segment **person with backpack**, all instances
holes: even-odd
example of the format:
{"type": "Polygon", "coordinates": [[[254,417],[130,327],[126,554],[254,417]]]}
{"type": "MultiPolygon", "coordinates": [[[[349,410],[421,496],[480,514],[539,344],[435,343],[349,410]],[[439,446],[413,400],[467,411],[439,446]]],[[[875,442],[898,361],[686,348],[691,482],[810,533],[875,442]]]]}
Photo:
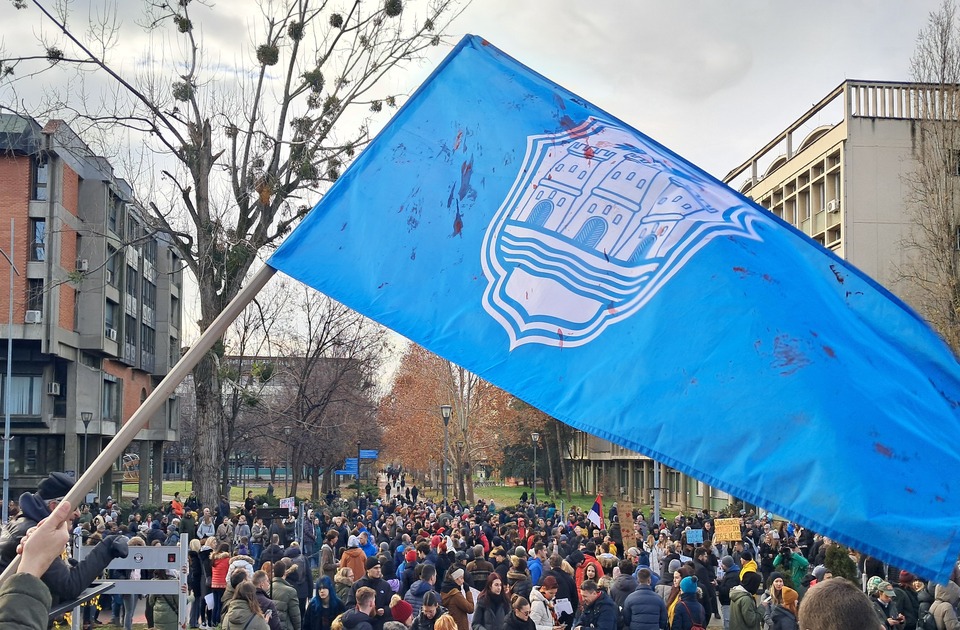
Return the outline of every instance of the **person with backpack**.
{"type": "Polygon", "coordinates": [[[938,584],[935,588],[935,600],[929,610],[936,624],[937,630],[960,630],[960,622],[957,615],[957,606],[960,601],[960,588],[953,582],[949,581],[944,584],[938,584]]]}
{"type": "Polygon", "coordinates": [[[899,584],[893,586],[897,596],[898,609],[904,615],[905,621],[903,627],[907,630],[912,630],[917,627],[919,606],[918,591],[924,587],[923,582],[918,579],[914,574],[901,570],[899,573],[899,584]]]}
{"type": "Polygon", "coordinates": [[[682,579],[680,583],[681,597],[675,608],[670,630],[705,630],[707,622],[707,612],[697,599],[698,579],[694,576],[689,576],[682,579]]]}

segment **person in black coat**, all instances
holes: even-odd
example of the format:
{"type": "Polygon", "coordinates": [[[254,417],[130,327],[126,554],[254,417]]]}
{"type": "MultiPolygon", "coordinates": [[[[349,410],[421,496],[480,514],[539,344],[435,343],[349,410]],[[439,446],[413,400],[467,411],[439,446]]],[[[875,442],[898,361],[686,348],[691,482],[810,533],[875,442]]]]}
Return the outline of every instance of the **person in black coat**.
{"type": "Polygon", "coordinates": [[[703,591],[703,597],[702,601],[707,617],[707,622],[715,614],[719,617],[719,610],[716,609],[717,605],[716,588],[717,583],[716,576],[716,571],[712,567],[709,559],[710,553],[706,548],[698,547],[695,551],[695,574],[699,582],[699,586],[703,591]]]}
{"type": "Polygon", "coordinates": [[[579,619],[576,623],[574,630],[617,630],[618,624],[618,614],[617,607],[613,600],[597,586],[596,582],[588,579],[580,585],[580,589],[583,607],[581,611],[579,619]]]}
{"type": "Polygon", "coordinates": [[[531,603],[525,598],[518,595],[514,595],[512,601],[511,608],[511,612],[504,623],[503,630],[536,630],[536,624],[530,619],[531,603]]]}

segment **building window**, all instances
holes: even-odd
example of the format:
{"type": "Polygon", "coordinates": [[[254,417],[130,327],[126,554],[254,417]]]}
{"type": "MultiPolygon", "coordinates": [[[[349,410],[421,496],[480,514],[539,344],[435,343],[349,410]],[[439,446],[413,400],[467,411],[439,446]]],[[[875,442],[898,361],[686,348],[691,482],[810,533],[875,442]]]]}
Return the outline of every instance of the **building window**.
{"type": "Polygon", "coordinates": [[[30,240],[29,247],[29,260],[34,261],[45,261],[45,220],[41,219],[31,219],[29,228],[30,230],[29,236],[30,240]]]}
{"type": "Polygon", "coordinates": [[[125,289],[127,294],[135,298],[138,296],[138,274],[132,270],[128,270],[125,275],[125,289]]]}
{"type": "Polygon", "coordinates": [[[39,201],[46,201],[48,198],[47,194],[49,167],[46,157],[38,157],[33,160],[32,169],[32,199],[39,201]]]}
{"type": "Polygon", "coordinates": [[[105,327],[106,331],[112,330],[115,335],[117,327],[119,310],[119,305],[110,300],[106,300],[105,315],[105,327]]]}
{"type": "Polygon", "coordinates": [[[64,441],[62,436],[13,436],[10,443],[10,473],[15,474],[40,474],[52,470],[64,470],[64,441]]]}
{"type": "Polygon", "coordinates": [[[116,287],[118,283],[117,272],[117,250],[108,246],[107,251],[107,256],[105,264],[106,276],[106,280],[108,285],[116,287]]]}
{"type": "Polygon", "coordinates": [[[122,236],[120,228],[122,225],[121,217],[122,213],[122,201],[117,197],[111,195],[111,198],[108,210],[108,227],[115,235],[122,236]]]}
{"type": "Polygon", "coordinates": [[[180,309],[179,300],[176,296],[171,296],[170,301],[170,322],[173,327],[179,329],[180,327],[181,314],[180,309]]]}
{"type": "Polygon", "coordinates": [[[142,297],[143,305],[152,309],[156,308],[156,285],[145,279],[142,283],[142,297]]]}
{"type": "MultiPolygon", "coordinates": [[[[12,375],[10,390],[10,415],[20,415],[39,416],[41,411],[43,381],[41,376],[22,376],[12,375]]],[[[2,408],[6,409],[6,379],[2,379],[2,408]]]]}
{"type": "Polygon", "coordinates": [[[148,238],[144,244],[143,251],[144,258],[155,265],[157,261],[157,241],[152,238],[148,238]]]}
{"type": "Polygon", "coordinates": [[[129,345],[136,345],[137,325],[137,321],[135,317],[129,315],[125,316],[124,337],[125,343],[129,345]]]}
{"type": "Polygon", "coordinates": [[[120,399],[120,383],[115,381],[104,380],[103,387],[103,395],[102,418],[105,420],[111,420],[116,421],[119,419],[120,399]]]}
{"type": "Polygon", "coordinates": [[[27,310],[43,311],[44,283],[43,279],[28,279],[27,310]]]}
{"type": "Polygon", "coordinates": [[[143,353],[154,354],[155,352],[155,347],[156,333],[154,329],[144,324],[141,327],[141,349],[143,353]]]}

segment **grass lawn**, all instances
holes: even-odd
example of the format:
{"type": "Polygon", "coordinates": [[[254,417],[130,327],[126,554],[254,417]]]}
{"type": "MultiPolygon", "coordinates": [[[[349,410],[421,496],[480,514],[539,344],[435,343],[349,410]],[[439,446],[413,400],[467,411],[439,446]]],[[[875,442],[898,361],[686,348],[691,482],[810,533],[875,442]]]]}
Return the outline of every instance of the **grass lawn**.
{"type": "MultiPolygon", "coordinates": [[[[493,500],[498,507],[516,505],[523,492],[532,493],[531,488],[524,486],[488,486],[474,488],[477,499],[493,500]]],[[[584,510],[590,510],[596,495],[587,495],[573,494],[568,502],[564,493],[547,495],[538,489],[538,499],[553,500],[559,509],[561,498],[567,510],[576,505],[584,510]]],[[[164,497],[172,497],[174,492],[179,491],[184,499],[188,496],[192,485],[192,481],[166,481],[162,483],[164,497]]],[[[243,486],[231,488],[230,503],[241,504],[244,499],[243,486]]],[[[267,481],[262,482],[247,483],[246,488],[253,491],[256,496],[266,493],[267,481]]],[[[303,499],[309,499],[309,484],[300,483],[298,487],[298,496],[303,499]]],[[[422,494],[437,501],[441,494],[439,489],[424,488],[422,494]]],[[[284,485],[282,479],[274,485],[276,497],[284,497],[284,485]]],[[[138,490],[137,484],[124,484],[123,489],[125,494],[134,495],[138,490]]],[[[663,510],[665,516],[670,519],[677,515],[676,511],[663,510]]],[[[604,512],[608,511],[611,503],[604,500],[604,512]]],[[[651,506],[643,506],[648,513],[651,506]]]]}

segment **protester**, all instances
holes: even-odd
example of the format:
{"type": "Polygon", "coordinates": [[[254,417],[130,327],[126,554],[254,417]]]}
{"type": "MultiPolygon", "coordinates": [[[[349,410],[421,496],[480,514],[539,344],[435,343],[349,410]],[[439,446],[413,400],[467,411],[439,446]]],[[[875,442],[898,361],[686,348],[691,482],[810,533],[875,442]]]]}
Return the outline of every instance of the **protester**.
{"type": "Polygon", "coordinates": [[[257,597],[256,588],[252,582],[243,582],[236,587],[235,596],[230,605],[223,623],[222,630],[271,630],[267,619],[263,615],[257,597]]]}
{"type": "Polygon", "coordinates": [[[302,626],[302,630],[330,630],[333,620],[345,611],[345,607],[337,595],[332,581],[329,576],[325,575],[316,582],[316,595],[310,600],[305,613],[302,626]]]}
{"type": "Polygon", "coordinates": [[[486,584],[477,599],[475,610],[471,625],[472,630],[502,630],[507,616],[511,612],[510,602],[505,591],[501,577],[495,572],[489,572],[486,584]]]}
{"type": "Polygon", "coordinates": [[[536,626],[530,618],[531,606],[529,602],[526,598],[519,595],[513,595],[511,605],[512,612],[508,617],[504,625],[505,630],[536,630],[536,626]]]}
{"type": "Polygon", "coordinates": [[[622,616],[623,626],[628,630],[658,630],[667,627],[668,619],[666,604],[651,588],[652,572],[647,568],[641,568],[637,573],[638,586],[634,592],[627,596],[622,609],[622,616]]]}

